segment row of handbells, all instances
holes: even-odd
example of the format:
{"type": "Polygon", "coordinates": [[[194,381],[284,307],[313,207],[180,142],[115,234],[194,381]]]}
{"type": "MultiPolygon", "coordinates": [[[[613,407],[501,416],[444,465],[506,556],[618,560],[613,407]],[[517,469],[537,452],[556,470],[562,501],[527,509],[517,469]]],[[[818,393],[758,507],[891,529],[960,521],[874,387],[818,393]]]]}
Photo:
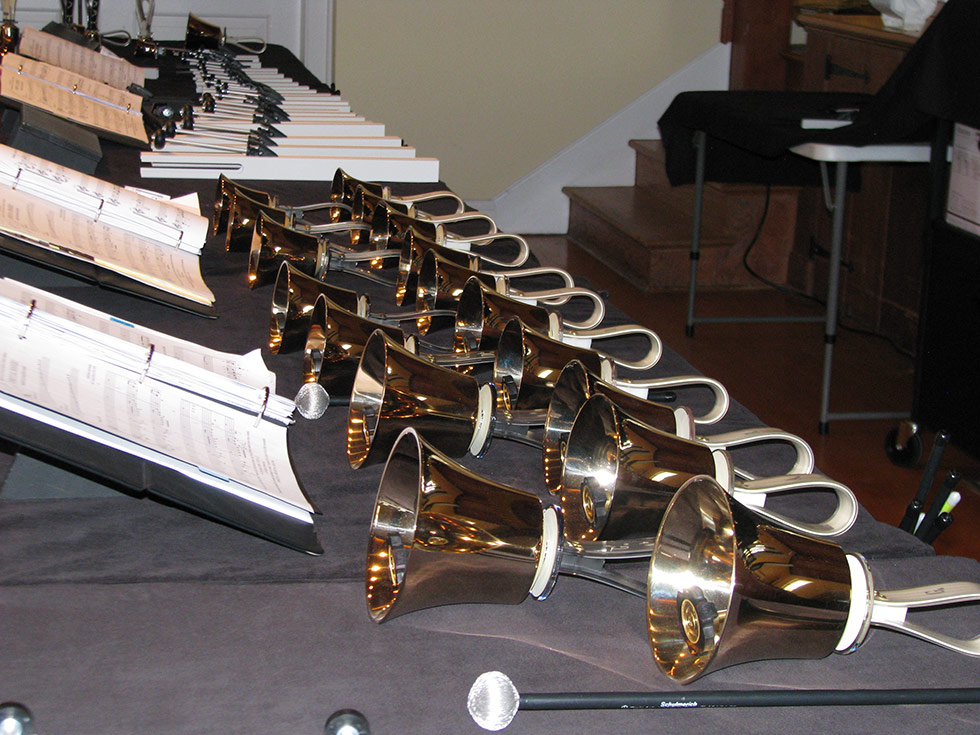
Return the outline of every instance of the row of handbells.
{"type": "Polygon", "coordinates": [[[295,401],[306,418],[318,418],[331,405],[348,404],[347,455],[352,468],[385,462],[372,517],[366,573],[368,612],[377,623],[423,608],[456,603],[519,603],[528,596],[547,599],[561,574],[584,577],[646,600],[647,630],[655,662],[671,678],[684,684],[720,667],[761,659],[822,657],[857,649],[872,625],[899,630],[967,655],[980,655],[980,638],[960,640],[906,621],[909,609],[980,600],[980,585],[963,581],[892,591],[877,590],[867,561],[830,540],[852,527],[859,507],[848,487],[814,471],[813,453],[805,440],[777,429],[757,428],[705,436],[698,430],[723,418],[730,402],[723,385],[707,377],[686,376],[633,380],[617,377],[617,367],[645,369],[657,364],[663,347],[655,333],[636,325],[596,328],[604,315],[601,298],[555,269],[531,269],[530,275],[563,280],[564,286],[529,293],[512,287],[515,272],[497,268],[523,265],[528,251],[520,236],[501,234],[488,216],[462,210],[441,216],[421,214],[418,204],[456,195],[438,191],[399,201],[388,190],[337,172],[328,203],[286,207],[272,197],[221,179],[216,199],[215,232],[225,227],[228,247],[247,230],[250,286],[274,283],[269,343],[273,353],[304,349],[304,385],[295,401]],[[541,450],[545,492],[522,490],[480,475],[457,460],[486,455],[494,438],[515,441],[541,450]],[[396,304],[416,309],[394,314],[371,314],[367,297],[325,282],[329,270],[351,273],[393,287],[396,304]],[[788,445],[785,474],[761,477],[734,462],[732,449],[775,442],[788,445]],[[618,338],[635,352],[638,339],[645,340],[645,357],[633,360],[591,348],[594,339],[618,338]],[[711,407],[698,417],[687,406],[667,404],[676,390],[711,393],[711,407]],[[473,254],[500,241],[517,242],[517,256],[510,263],[473,254]],[[590,316],[576,324],[556,310],[582,296],[591,304],[590,316]],[[646,581],[614,569],[618,560],[633,569],[648,560],[646,581]],[[449,225],[483,226],[479,235],[453,235],[449,225]],[[438,343],[444,326],[451,326],[451,345],[438,343]],[[311,222],[313,212],[325,216],[323,224],[311,222]],[[790,495],[766,506],[770,495],[790,495]]]}

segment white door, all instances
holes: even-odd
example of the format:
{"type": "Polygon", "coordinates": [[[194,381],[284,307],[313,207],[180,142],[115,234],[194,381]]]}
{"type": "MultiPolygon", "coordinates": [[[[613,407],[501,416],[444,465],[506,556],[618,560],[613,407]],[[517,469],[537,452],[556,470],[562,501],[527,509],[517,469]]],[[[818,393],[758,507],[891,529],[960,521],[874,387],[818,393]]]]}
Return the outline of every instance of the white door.
{"type": "MultiPolygon", "coordinates": [[[[322,81],[332,82],[332,66],[333,0],[159,0],[155,2],[151,29],[153,37],[159,40],[179,40],[184,38],[188,13],[192,12],[204,20],[225,29],[229,38],[257,37],[287,47],[322,81]]],[[[136,11],[137,0],[93,0],[98,6],[99,29],[104,33],[117,29],[124,29],[135,36],[137,30],[136,11]]],[[[61,0],[21,0],[14,17],[19,25],[41,28],[48,22],[62,20],[61,0]]],[[[74,0],[76,18],[87,0],[74,0]]]]}

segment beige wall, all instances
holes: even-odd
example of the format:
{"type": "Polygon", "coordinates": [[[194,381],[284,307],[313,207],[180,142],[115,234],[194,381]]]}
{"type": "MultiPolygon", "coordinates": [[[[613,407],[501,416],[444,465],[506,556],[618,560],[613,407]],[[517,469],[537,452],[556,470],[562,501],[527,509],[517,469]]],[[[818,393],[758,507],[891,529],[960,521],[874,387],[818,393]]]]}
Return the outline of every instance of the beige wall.
{"type": "Polygon", "coordinates": [[[408,0],[336,0],[334,80],[355,111],[387,126],[387,130],[417,148],[418,155],[439,157],[442,179],[467,200],[490,199],[718,42],[722,0],[408,0]]]}

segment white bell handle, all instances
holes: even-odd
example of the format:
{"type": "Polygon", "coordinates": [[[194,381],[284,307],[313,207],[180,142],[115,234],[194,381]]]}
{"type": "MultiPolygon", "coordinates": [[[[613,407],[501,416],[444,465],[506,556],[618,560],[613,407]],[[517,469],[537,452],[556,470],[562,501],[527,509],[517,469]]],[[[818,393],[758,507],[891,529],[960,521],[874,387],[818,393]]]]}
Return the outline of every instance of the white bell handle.
{"type": "Polygon", "coordinates": [[[838,653],[851,653],[862,644],[870,626],[882,627],[904,633],[965,655],[980,657],[980,635],[963,639],[937,632],[907,620],[908,610],[980,601],[980,585],[973,582],[957,581],[893,590],[875,590],[872,573],[864,558],[856,554],[846,554],[851,576],[851,604],[842,637],[836,648],[838,653]]]}
{"type": "Polygon", "coordinates": [[[634,334],[642,335],[648,339],[650,347],[646,354],[640,359],[633,361],[622,358],[597,350],[602,356],[608,358],[618,365],[623,367],[640,370],[652,367],[660,360],[663,350],[663,345],[658,335],[650,329],[634,324],[613,326],[594,329],[577,329],[578,325],[567,321],[565,326],[573,328],[564,328],[559,337],[563,343],[589,349],[595,340],[607,339],[634,334]]]}
{"type": "Polygon", "coordinates": [[[520,267],[526,263],[530,254],[530,249],[526,240],[519,235],[514,234],[497,232],[491,235],[485,235],[466,237],[447,231],[443,225],[437,225],[437,241],[441,244],[457,250],[472,251],[472,245],[486,245],[498,240],[512,240],[518,244],[518,254],[513,260],[503,260],[477,253],[484,262],[506,267],[520,267]]]}
{"type": "Polygon", "coordinates": [[[589,289],[575,286],[556,289],[549,289],[532,292],[513,291],[506,286],[504,292],[499,289],[500,281],[498,277],[497,284],[497,291],[517,301],[533,305],[551,305],[549,299],[564,298],[566,301],[576,297],[583,297],[589,299],[592,303],[592,311],[589,316],[579,321],[567,321],[557,312],[549,312],[549,320],[548,335],[554,339],[558,339],[567,343],[573,343],[565,338],[569,333],[568,327],[587,330],[601,323],[605,315],[605,303],[600,295],[589,289]]]}
{"type": "Polygon", "coordinates": [[[711,409],[702,416],[694,416],[695,424],[707,425],[715,423],[725,416],[730,404],[730,397],[724,386],[718,380],[697,375],[690,375],[638,380],[616,379],[612,381],[613,385],[633,395],[646,399],[651,392],[675,388],[695,386],[704,386],[710,389],[714,395],[714,404],[711,409]]]}
{"type": "Polygon", "coordinates": [[[858,515],[858,503],[852,491],[846,486],[821,474],[801,474],[797,475],[780,475],[749,481],[737,482],[731,493],[734,498],[745,505],[752,507],[757,513],[793,530],[803,533],[818,536],[836,536],[844,533],[852,527],[858,515]],[[816,523],[795,520],[783,514],[772,511],[763,507],[769,495],[776,493],[803,490],[807,489],[824,489],[833,491],[837,497],[837,508],[826,520],[816,523]]]}
{"type": "MultiPolygon", "coordinates": [[[[808,474],[813,472],[815,461],[812,449],[806,441],[799,437],[783,430],[767,427],[756,427],[708,436],[699,436],[697,440],[713,449],[726,449],[758,443],[773,441],[785,442],[791,444],[796,451],[796,459],[792,467],[786,474],[808,474]]],[[[736,475],[745,480],[756,480],[758,477],[742,469],[735,469],[736,475]]]]}

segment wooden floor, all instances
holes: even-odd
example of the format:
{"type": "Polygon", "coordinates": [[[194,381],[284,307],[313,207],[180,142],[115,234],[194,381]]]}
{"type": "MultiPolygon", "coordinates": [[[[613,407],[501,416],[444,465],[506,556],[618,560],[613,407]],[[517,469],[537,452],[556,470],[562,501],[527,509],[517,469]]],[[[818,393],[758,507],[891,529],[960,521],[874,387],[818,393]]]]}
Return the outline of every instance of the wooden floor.
{"type": "MultiPolygon", "coordinates": [[[[895,420],[844,420],[832,422],[827,436],[817,433],[823,352],[823,325],[814,323],[697,324],[693,338],[685,335],[687,292],[642,293],[559,235],[528,237],[531,247],[544,264],[564,267],[572,273],[587,274],[597,289],[609,291],[610,299],[639,323],[655,330],[664,341],[706,375],[720,380],[732,395],[768,425],[788,430],[804,438],[813,448],[819,470],[852,488],[861,503],[879,520],[896,525],[919,486],[925,461],[935,437],[928,429],[923,432],[924,455],[917,467],[900,467],[892,463],[885,452],[885,435],[899,423],[895,420]]],[[[835,349],[830,411],[910,411],[914,369],[912,357],[901,354],[884,340],[840,328],[835,349]]],[[[957,469],[963,478],[956,488],[964,498],[953,513],[954,522],[934,543],[938,553],[980,558],[980,493],[978,489],[980,462],[951,445],[946,449],[935,483],[936,489],[948,470],[957,469]]],[[[697,315],[805,313],[823,315],[820,305],[764,288],[750,291],[698,292],[697,315]]]]}

